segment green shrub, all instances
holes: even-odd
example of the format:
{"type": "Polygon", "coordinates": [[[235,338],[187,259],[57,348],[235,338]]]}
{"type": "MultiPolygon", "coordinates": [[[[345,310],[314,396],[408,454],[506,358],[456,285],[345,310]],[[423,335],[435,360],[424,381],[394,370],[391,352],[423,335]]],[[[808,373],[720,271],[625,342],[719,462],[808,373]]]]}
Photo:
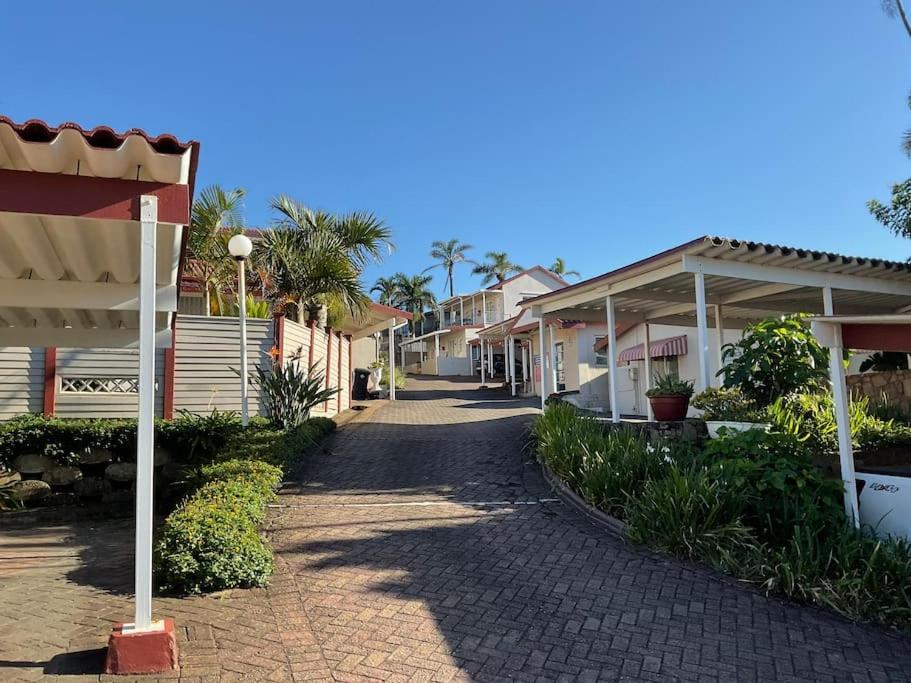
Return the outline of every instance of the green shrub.
{"type": "Polygon", "coordinates": [[[787,542],[798,525],[812,522],[819,526],[842,524],[844,516],[841,502],[842,488],[840,482],[826,479],[814,464],[811,455],[797,439],[789,435],[751,430],[732,434],[708,441],[696,462],[706,467],[707,471],[740,497],[744,505],[743,520],[756,531],[761,540],[778,544],[787,542]]]}
{"type": "Polygon", "coordinates": [[[135,444],[136,424],[135,420],[62,419],[40,415],[21,415],[0,425],[0,466],[9,467],[19,455],[34,453],[45,455],[61,465],[71,465],[77,463],[81,454],[93,447],[111,450],[117,457],[130,460],[135,458],[135,444]]]}
{"type": "Polygon", "coordinates": [[[742,520],[743,497],[730,489],[704,469],[696,467],[685,468],[675,464],[670,467],[666,476],[646,482],[639,495],[630,497],[627,504],[627,533],[630,539],[685,558],[705,560],[718,568],[730,570],[742,562],[742,557],[756,553],[759,544],[742,520]]]}
{"type": "MultiPolygon", "coordinates": [[[[158,421],[156,428],[157,436],[160,444],[174,454],[175,458],[185,464],[197,464],[209,462],[224,450],[231,440],[244,430],[236,412],[214,410],[208,415],[197,415],[182,411],[177,419],[169,421],[158,421]]],[[[254,431],[259,426],[253,426],[254,431]]]]}
{"type": "Polygon", "coordinates": [[[297,352],[283,364],[271,364],[265,369],[261,366],[256,366],[256,375],[253,380],[259,388],[268,414],[268,419],[275,428],[288,429],[298,426],[308,419],[312,408],[332,398],[339,393],[339,389],[326,387],[325,374],[314,364],[308,368],[301,362],[302,348],[298,348],[297,352]]]}
{"type": "Polygon", "coordinates": [[[322,439],[336,428],[335,422],[329,418],[317,417],[309,420],[289,430],[263,429],[245,431],[237,435],[225,449],[226,454],[235,459],[261,460],[279,467],[288,472],[303,456],[319,447],[322,439]]]}
{"type": "Polygon", "coordinates": [[[578,489],[580,481],[580,467],[583,455],[583,445],[600,437],[602,427],[593,419],[584,419],[573,405],[559,401],[548,406],[544,414],[538,417],[533,424],[531,433],[534,446],[539,456],[552,472],[574,489],[578,489]]]}
{"type": "Polygon", "coordinates": [[[716,421],[754,422],[764,422],[763,412],[759,409],[754,400],[746,397],[740,389],[733,388],[710,388],[695,396],[691,402],[693,407],[703,411],[702,419],[716,421]]]}
{"type": "Polygon", "coordinates": [[[202,483],[221,481],[241,480],[246,484],[253,487],[263,495],[267,495],[269,491],[275,490],[282,481],[283,474],[280,468],[261,461],[233,459],[201,467],[200,474],[202,483]]]}

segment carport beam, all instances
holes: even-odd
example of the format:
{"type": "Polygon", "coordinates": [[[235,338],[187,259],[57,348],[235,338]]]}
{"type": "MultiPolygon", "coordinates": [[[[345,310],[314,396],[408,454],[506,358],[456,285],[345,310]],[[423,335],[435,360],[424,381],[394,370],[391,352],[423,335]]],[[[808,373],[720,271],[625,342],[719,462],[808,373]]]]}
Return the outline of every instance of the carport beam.
{"type": "Polygon", "coordinates": [[[613,423],[620,423],[620,416],[617,381],[617,361],[616,324],[614,304],[612,297],[608,295],[605,300],[608,344],[609,399],[611,411],[611,419],[613,423]]]}

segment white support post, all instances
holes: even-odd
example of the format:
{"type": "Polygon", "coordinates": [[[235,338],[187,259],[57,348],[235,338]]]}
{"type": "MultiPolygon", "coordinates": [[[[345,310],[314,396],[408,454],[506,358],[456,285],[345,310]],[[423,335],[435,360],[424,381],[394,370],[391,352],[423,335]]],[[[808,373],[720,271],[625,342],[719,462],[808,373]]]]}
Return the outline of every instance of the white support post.
{"type": "Polygon", "coordinates": [[[241,418],[242,426],[247,427],[249,422],[248,386],[249,384],[247,350],[246,315],[245,263],[240,257],[237,261],[238,271],[238,300],[240,347],[241,401],[241,418]]]}
{"type": "MultiPolygon", "coordinates": [[[[720,303],[714,306],[714,314],[716,331],[717,335],[718,351],[717,361],[718,363],[718,372],[720,373],[724,366],[722,349],[724,345],[724,330],[723,307],[720,303]]],[[[721,387],[723,383],[723,375],[719,374],[717,377],[717,385],[721,387]]]]}
{"type": "Polygon", "coordinates": [[[544,411],[546,407],[547,389],[547,384],[546,380],[547,374],[547,357],[545,353],[545,336],[544,331],[545,325],[543,317],[539,319],[539,345],[541,376],[541,384],[540,388],[541,400],[541,410],[544,411]]]}
{"type": "Polygon", "coordinates": [[[488,373],[491,378],[495,377],[494,376],[494,351],[492,341],[488,341],[488,355],[487,353],[488,361],[488,373]]]}
{"type": "MultiPolygon", "coordinates": [[[[859,505],[856,487],[853,448],[850,430],[849,399],[846,384],[841,331],[841,326],[837,325],[837,344],[829,348],[829,366],[837,428],[841,474],[844,488],[844,506],[846,515],[856,528],[860,528],[859,505]]],[[[824,313],[828,316],[834,315],[834,305],[832,288],[828,285],[823,288],[824,313]]]]}
{"type": "Polygon", "coordinates": [[[389,325],[388,334],[388,342],[389,346],[388,361],[389,383],[389,398],[392,402],[396,400],[395,373],[394,352],[394,323],[389,325]]]}
{"type": "Polygon", "coordinates": [[[460,324],[464,326],[464,300],[460,297],[459,301],[460,307],[460,324]]]}
{"type": "Polygon", "coordinates": [[[526,355],[527,351],[524,343],[522,343],[520,347],[521,365],[522,380],[523,386],[523,391],[527,389],[524,385],[527,381],[527,357],[526,355]]]}
{"type": "MultiPolygon", "coordinates": [[[[644,324],[644,355],[645,393],[651,389],[652,377],[652,366],[650,348],[651,339],[650,338],[650,326],[647,320],[644,324]]],[[[647,419],[654,422],[654,416],[651,404],[646,395],[647,419]]]]}
{"type": "Polygon", "coordinates": [[[556,356],[556,343],[554,329],[554,325],[549,325],[550,359],[551,359],[550,368],[551,378],[553,390],[555,393],[557,390],[557,379],[556,356]]]}
{"type": "Polygon", "coordinates": [[[480,340],[480,361],[481,381],[481,385],[486,384],[486,370],[485,347],[485,341],[482,337],[480,340]]]}
{"type": "Polygon", "coordinates": [[[435,334],[435,355],[436,375],[440,377],[440,336],[435,334]]]}
{"type": "Polygon", "coordinates": [[[140,213],[139,350],[136,505],[135,594],[134,628],[138,631],[149,630],[152,626],[152,559],[153,491],[155,375],[156,256],[158,198],[153,196],[141,196],[140,201],[140,213]]]}
{"type": "Polygon", "coordinates": [[[710,373],[707,322],[707,316],[705,296],[704,274],[698,270],[694,275],[697,327],[699,374],[697,381],[697,389],[702,392],[710,387],[710,373]]]}
{"type": "Polygon", "coordinates": [[[400,359],[403,376],[406,371],[406,350],[403,342],[400,346],[400,359]]]}
{"type": "Polygon", "coordinates": [[[611,412],[611,419],[613,423],[620,423],[620,414],[618,392],[617,362],[616,323],[615,316],[614,303],[612,298],[609,294],[605,300],[608,344],[609,401],[611,412]]]}
{"type": "Polygon", "coordinates": [[[517,385],[515,369],[515,349],[512,335],[507,336],[507,369],[511,382],[511,394],[514,398],[517,394],[517,385]]]}
{"type": "Polygon", "coordinates": [[[486,292],[482,290],[482,322],[486,327],[487,321],[487,317],[486,296],[486,292]]]}

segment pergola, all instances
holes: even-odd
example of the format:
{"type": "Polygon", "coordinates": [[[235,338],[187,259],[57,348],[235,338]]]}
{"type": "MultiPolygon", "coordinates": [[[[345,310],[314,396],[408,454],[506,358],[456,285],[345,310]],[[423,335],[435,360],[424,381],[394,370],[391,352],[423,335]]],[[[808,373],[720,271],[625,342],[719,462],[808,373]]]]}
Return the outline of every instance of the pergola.
{"type": "Polygon", "coordinates": [[[0,116],[0,346],[116,348],[139,347],[139,375],[135,584],[136,592],[134,621],[115,631],[115,637],[152,635],[159,642],[168,637],[169,620],[153,622],[151,610],[152,574],[152,523],[155,347],[170,347],[199,149],[198,142],[181,142],[169,134],[153,137],[136,128],[120,134],[105,126],[87,130],[71,122],[54,127],[36,119],[19,124],[0,116]]]}
{"type": "MultiPolygon", "coordinates": [[[[607,322],[609,391],[612,421],[619,423],[616,331],[621,324],[645,323],[645,348],[650,348],[649,323],[659,323],[697,327],[699,372],[695,383],[699,391],[711,386],[708,326],[711,317],[721,344],[725,328],[737,327],[770,316],[792,313],[855,315],[888,315],[911,308],[911,267],[908,263],[858,257],[706,235],[637,262],[571,286],[522,302],[539,320],[540,347],[546,363],[545,328],[554,318],[607,322]]],[[[856,511],[856,496],[853,492],[853,464],[848,471],[842,463],[847,497],[852,498],[856,511]]],[[[644,353],[646,390],[651,384],[650,353],[644,353]]],[[[547,372],[542,372],[541,406],[543,411],[547,394],[547,372]]],[[[841,367],[841,360],[832,354],[833,378],[841,367]]]]}
{"type": "MultiPolygon", "coordinates": [[[[388,336],[389,352],[390,380],[389,395],[390,400],[396,400],[395,375],[394,332],[398,329],[408,324],[413,317],[413,314],[387,305],[372,302],[363,316],[359,318],[348,315],[342,325],[342,331],[351,334],[353,341],[371,336],[378,333],[387,332],[388,336]]],[[[404,360],[401,367],[404,373],[404,360]]]]}

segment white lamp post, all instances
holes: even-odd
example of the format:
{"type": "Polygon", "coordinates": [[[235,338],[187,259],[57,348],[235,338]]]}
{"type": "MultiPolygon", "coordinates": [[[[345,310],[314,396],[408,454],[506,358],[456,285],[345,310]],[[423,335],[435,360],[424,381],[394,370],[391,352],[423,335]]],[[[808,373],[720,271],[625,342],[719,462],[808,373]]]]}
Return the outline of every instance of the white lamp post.
{"type": "Polygon", "coordinates": [[[240,340],[241,405],[242,426],[246,427],[249,422],[248,393],[248,368],[247,357],[245,269],[244,261],[250,256],[252,249],[252,241],[242,233],[232,236],[228,243],[228,251],[238,264],[238,297],[240,340]]]}

